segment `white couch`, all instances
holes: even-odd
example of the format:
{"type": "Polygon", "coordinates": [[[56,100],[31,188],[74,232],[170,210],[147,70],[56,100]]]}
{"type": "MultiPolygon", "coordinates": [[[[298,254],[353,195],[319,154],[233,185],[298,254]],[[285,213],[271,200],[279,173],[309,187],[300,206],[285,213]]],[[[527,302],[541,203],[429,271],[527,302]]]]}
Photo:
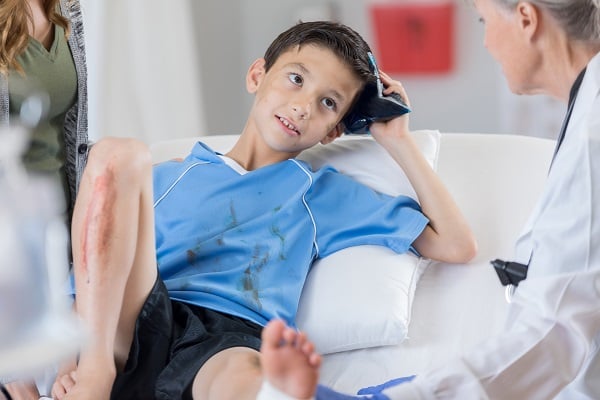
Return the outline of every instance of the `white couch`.
{"type": "MultiPolygon", "coordinates": [[[[554,148],[554,141],[518,135],[443,133],[427,137],[435,139],[435,148],[428,150],[433,164],[469,221],[478,241],[479,253],[468,265],[453,265],[436,262],[420,265],[415,280],[416,290],[408,292],[408,313],[405,320],[409,329],[402,338],[399,332],[397,343],[371,344],[367,347],[350,350],[325,352],[321,378],[322,383],[352,394],[358,389],[401,376],[416,374],[432,365],[441,363],[453,354],[470,349],[486,338],[502,330],[506,308],[505,293],[488,261],[497,258],[510,259],[514,243],[542,188],[554,148]]],[[[158,161],[186,155],[194,142],[199,139],[218,151],[227,151],[234,142],[236,136],[206,136],[201,138],[180,139],[158,143],[152,146],[153,156],[158,161]]],[[[353,293],[348,293],[347,301],[352,302],[355,297],[353,293]]],[[[356,327],[369,323],[360,318],[356,327]]],[[[353,138],[339,138],[340,145],[353,138]]],[[[323,326],[327,329],[328,318],[323,318],[323,326]]],[[[332,296],[331,301],[340,301],[332,296]]],[[[332,326],[333,331],[340,326],[332,326]]]]}

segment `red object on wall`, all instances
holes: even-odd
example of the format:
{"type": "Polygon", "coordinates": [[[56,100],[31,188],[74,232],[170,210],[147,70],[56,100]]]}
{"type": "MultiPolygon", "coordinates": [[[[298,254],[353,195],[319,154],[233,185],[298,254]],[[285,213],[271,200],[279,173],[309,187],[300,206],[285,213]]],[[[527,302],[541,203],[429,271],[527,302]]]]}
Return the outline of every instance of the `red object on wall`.
{"type": "Polygon", "coordinates": [[[454,39],[454,7],[452,2],[417,4],[413,2],[409,4],[387,4],[371,5],[370,10],[375,36],[375,54],[380,68],[388,73],[407,74],[430,74],[445,73],[451,71],[453,65],[454,39]]]}

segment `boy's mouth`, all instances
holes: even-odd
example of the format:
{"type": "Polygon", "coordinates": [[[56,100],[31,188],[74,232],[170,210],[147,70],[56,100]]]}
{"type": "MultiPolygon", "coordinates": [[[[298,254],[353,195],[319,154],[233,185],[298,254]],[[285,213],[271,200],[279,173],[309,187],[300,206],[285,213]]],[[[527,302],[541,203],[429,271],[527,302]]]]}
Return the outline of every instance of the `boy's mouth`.
{"type": "Polygon", "coordinates": [[[290,121],[283,117],[277,116],[277,117],[283,126],[299,135],[300,135],[300,131],[297,129],[295,125],[290,122],[290,121]]]}

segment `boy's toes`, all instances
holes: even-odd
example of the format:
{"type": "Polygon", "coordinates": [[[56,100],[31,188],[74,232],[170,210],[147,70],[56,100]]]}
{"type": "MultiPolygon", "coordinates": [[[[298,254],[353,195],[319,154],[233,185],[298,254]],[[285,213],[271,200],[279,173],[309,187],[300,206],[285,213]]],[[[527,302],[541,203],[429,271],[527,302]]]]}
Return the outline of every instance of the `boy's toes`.
{"type": "Polygon", "coordinates": [[[276,319],[269,322],[264,328],[262,332],[262,347],[278,347],[283,337],[284,330],[286,329],[285,323],[281,320],[276,319]]]}

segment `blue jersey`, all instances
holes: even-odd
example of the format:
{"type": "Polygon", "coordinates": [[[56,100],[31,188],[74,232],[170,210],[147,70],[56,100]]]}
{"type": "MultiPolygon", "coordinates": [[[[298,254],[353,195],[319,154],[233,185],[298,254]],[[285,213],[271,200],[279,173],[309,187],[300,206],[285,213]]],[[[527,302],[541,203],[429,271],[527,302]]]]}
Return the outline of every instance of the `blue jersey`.
{"type": "Polygon", "coordinates": [[[159,272],[169,291],[171,298],[245,318],[262,325],[278,316],[294,327],[299,297],[313,261],[346,247],[365,244],[386,246],[399,253],[407,251],[428,222],[413,199],[404,196],[392,197],[378,193],[329,167],[314,171],[305,162],[291,159],[244,173],[232,169],[221,157],[202,143],[197,143],[186,160],[167,162],[154,167],[156,246],[159,272]]]}

